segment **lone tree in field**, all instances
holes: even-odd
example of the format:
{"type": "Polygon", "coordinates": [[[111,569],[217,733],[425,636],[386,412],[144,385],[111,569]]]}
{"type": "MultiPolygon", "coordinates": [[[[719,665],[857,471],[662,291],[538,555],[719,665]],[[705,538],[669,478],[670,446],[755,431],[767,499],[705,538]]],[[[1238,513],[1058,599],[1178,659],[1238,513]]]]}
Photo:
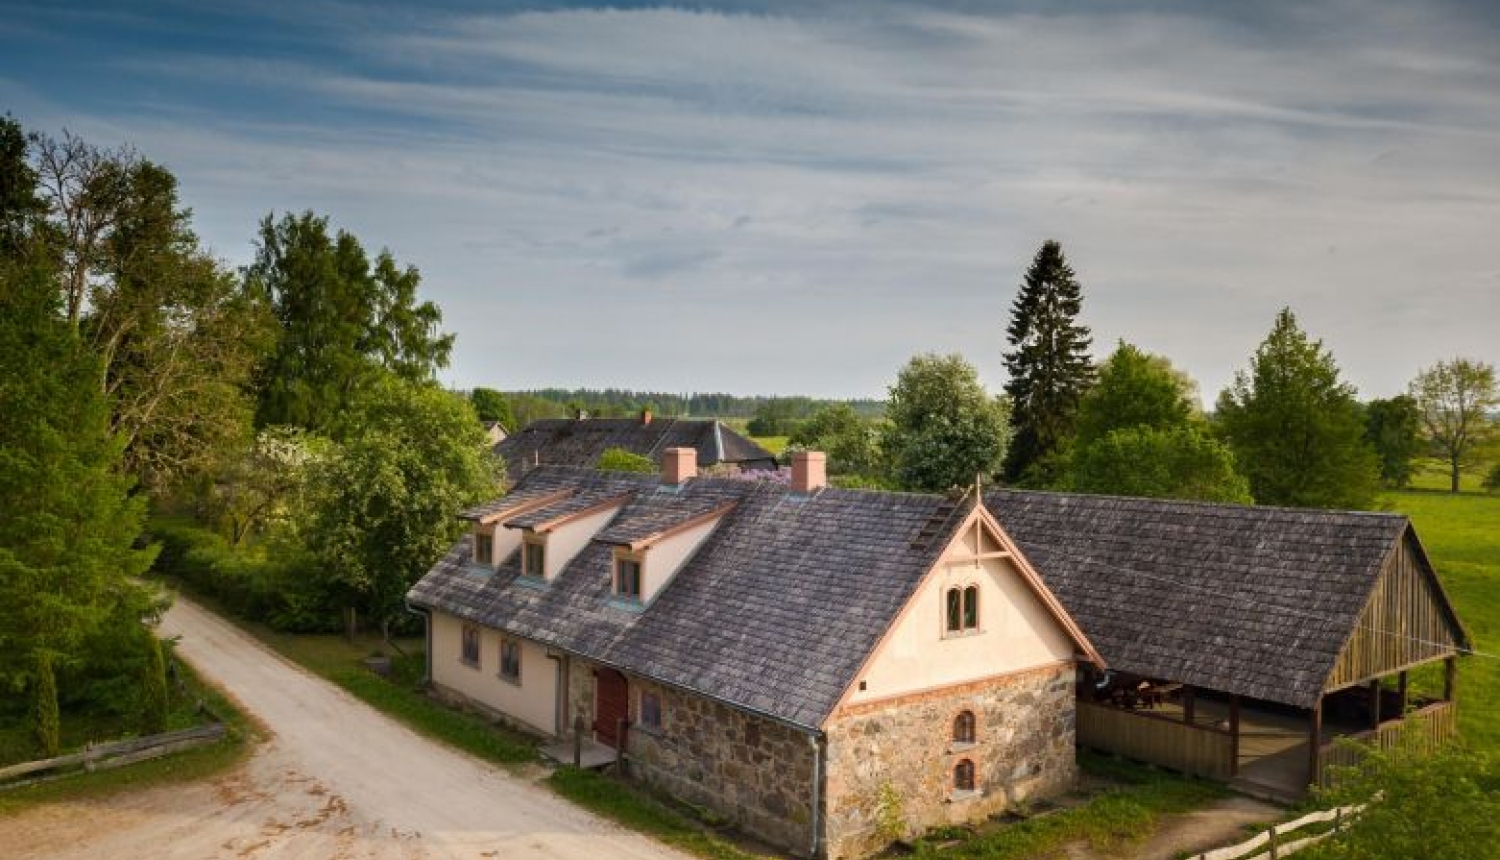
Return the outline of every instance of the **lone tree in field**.
{"type": "Polygon", "coordinates": [[[1007,333],[1011,350],[1003,355],[1010,378],[1005,388],[1012,402],[1012,422],[1015,432],[1002,473],[1007,480],[1046,483],[1053,456],[1072,432],[1080,398],[1093,382],[1094,371],[1088,352],[1091,342],[1089,329],[1076,321],[1081,308],[1081,288],[1057,241],[1049,240],[1038,251],[1013,303],[1007,333]]]}
{"type": "Polygon", "coordinates": [[[1494,366],[1485,363],[1458,358],[1448,362],[1442,362],[1420,373],[1410,386],[1410,395],[1416,401],[1427,436],[1450,466],[1451,493],[1459,492],[1461,471],[1473,465],[1472,458],[1477,445],[1496,430],[1488,412],[1500,406],[1500,395],[1494,366]]]}
{"type": "Polygon", "coordinates": [[[1389,488],[1401,488],[1408,485],[1413,471],[1413,461],[1422,450],[1423,442],[1421,437],[1422,419],[1416,402],[1410,395],[1398,395],[1388,399],[1375,399],[1366,404],[1366,436],[1379,458],[1381,482],[1389,488]]]}
{"type": "Polygon", "coordinates": [[[1378,471],[1375,454],[1364,436],[1364,424],[1353,387],[1341,381],[1331,354],[1302,331],[1290,309],[1280,311],[1273,328],[1252,357],[1248,372],[1242,370],[1218,399],[1216,422],[1249,480],[1252,496],[1261,504],[1352,509],[1368,508],[1376,496],[1378,471]]]}

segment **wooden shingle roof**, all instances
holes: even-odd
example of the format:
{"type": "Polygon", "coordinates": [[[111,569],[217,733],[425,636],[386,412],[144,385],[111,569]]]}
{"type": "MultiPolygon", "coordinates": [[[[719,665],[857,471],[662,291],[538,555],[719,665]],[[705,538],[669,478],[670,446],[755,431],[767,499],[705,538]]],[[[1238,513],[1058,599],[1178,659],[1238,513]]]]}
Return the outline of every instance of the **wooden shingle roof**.
{"type": "Polygon", "coordinates": [[[1198,503],[1060,493],[995,490],[985,493],[985,503],[1111,665],[1118,670],[1301,707],[1314,705],[1386,562],[1411,527],[1406,516],[1198,503]]]}
{"type": "Polygon", "coordinates": [[[509,476],[513,481],[537,465],[595,467],[606,449],[620,448],[656,462],[667,448],[684,447],[696,449],[698,465],[734,464],[756,468],[775,468],[775,457],[770,452],[716,420],[657,418],[647,422],[637,418],[588,419],[546,419],[534,421],[497,444],[494,449],[506,462],[509,476]]]}
{"type": "Polygon", "coordinates": [[[578,496],[607,495],[625,488],[634,493],[609,526],[568,563],[545,588],[511,586],[520,574],[518,552],[503,560],[492,575],[470,565],[471,541],[461,540],[407,594],[412,604],[439,610],[808,729],[816,729],[831,712],[864,660],[946,546],[963,518],[952,516],[952,502],[941,496],[826,488],[804,495],[776,483],[698,477],[679,487],[663,485],[656,477],[543,465],[527,473],[514,492],[534,498],[567,486],[578,496]],[[613,547],[603,539],[637,538],[671,527],[672,522],[730,506],[713,532],[644,611],[624,608],[610,599],[613,547]],[[942,534],[930,533],[933,520],[943,522],[942,534]]]}

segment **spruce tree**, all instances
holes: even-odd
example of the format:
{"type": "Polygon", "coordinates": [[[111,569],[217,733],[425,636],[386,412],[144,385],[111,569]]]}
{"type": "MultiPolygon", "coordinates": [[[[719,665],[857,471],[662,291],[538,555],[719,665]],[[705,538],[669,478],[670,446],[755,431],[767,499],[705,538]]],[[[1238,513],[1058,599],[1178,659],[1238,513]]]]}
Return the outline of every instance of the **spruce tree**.
{"type": "Polygon", "coordinates": [[[1003,355],[1010,378],[1005,389],[1011,400],[1014,434],[1002,473],[1007,480],[1029,483],[1050,483],[1055,476],[1048,473],[1060,448],[1071,434],[1081,398],[1093,381],[1094,371],[1088,352],[1091,342],[1088,328],[1076,323],[1081,307],[1081,288],[1057,241],[1047,240],[1035,256],[1012,305],[1007,334],[1012,349],[1003,355]]]}

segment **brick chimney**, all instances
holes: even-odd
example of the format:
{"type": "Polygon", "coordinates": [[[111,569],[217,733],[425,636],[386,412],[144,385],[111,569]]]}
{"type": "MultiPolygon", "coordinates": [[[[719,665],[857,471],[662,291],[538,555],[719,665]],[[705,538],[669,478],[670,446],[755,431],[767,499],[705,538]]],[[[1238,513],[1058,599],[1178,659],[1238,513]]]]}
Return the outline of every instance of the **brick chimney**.
{"type": "Polygon", "coordinates": [[[650,425],[653,418],[653,414],[650,408],[644,408],[641,413],[641,423],[644,425],[650,425]]]}
{"type": "Polygon", "coordinates": [[[673,485],[680,485],[697,476],[697,464],[696,449],[688,447],[667,448],[663,454],[662,465],[662,478],[665,483],[673,485]]]}
{"type": "Polygon", "coordinates": [[[803,493],[810,493],[827,486],[826,469],[826,453],[819,451],[797,451],[792,453],[791,460],[792,468],[791,487],[794,492],[803,493]]]}

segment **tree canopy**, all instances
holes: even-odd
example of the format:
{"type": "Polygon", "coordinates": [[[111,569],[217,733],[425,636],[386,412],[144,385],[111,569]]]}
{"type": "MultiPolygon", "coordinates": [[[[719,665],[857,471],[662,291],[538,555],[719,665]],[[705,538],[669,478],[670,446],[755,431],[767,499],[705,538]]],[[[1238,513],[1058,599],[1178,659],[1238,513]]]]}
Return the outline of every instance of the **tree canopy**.
{"type": "Polygon", "coordinates": [[[1156,498],[1196,500],[1248,504],[1253,501],[1247,479],[1237,471],[1234,456],[1226,446],[1195,427],[1183,426],[1161,429],[1140,426],[1113,431],[1074,450],[1071,455],[1068,488],[1075,491],[1156,498]]]}
{"type": "Polygon", "coordinates": [[[278,221],[267,215],[260,225],[256,258],[247,271],[247,284],[268,302],[278,328],[274,350],[260,372],[257,422],[261,425],[284,424],[326,433],[362,387],[383,370],[409,381],[426,381],[447,364],[454,336],[437,332],[442,313],[432,302],[417,302],[418,274],[414,268],[398,266],[389,251],[381,251],[373,266],[357,239],[343,229],[331,234],[328,219],[306,211],[300,215],[286,214],[278,221]]]}
{"type": "Polygon", "coordinates": [[[1480,444],[1495,433],[1495,425],[1489,413],[1500,406],[1500,392],[1494,367],[1484,362],[1455,358],[1422,371],[1410,385],[1410,395],[1415,402],[1428,440],[1449,465],[1451,492],[1459,492],[1461,472],[1474,465],[1473,455],[1480,444]]]}
{"type": "Polygon", "coordinates": [[[1003,355],[1010,378],[1005,388],[1011,402],[1014,433],[1005,462],[1004,475],[1008,480],[1032,483],[1048,482],[1052,458],[1072,433],[1079,401],[1093,380],[1094,372],[1089,355],[1091,340],[1088,328],[1076,322],[1082,305],[1081,288],[1057,241],[1047,240],[1038,251],[1012,304],[1007,336],[1011,349],[1003,355]]]}
{"type": "Polygon", "coordinates": [[[1253,354],[1248,371],[1240,371],[1219,398],[1215,422],[1248,478],[1254,499],[1263,504],[1328,508],[1367,509],[1375,500],[1378,473],[1375,455],[1364,435],[1364,421],[1352,387],[1342,381],[1331,353],[1303,332],[1290,309],[1280,311],[1271,332],[1253,354]]]}
{"type": "Polygon", "coordinates": [[[862,417],[849,404],[835,403],[820,408],[795,428],[789,438],[789,444],[803,449],[824,451],[828,458],[827,467],[830,474],[875,477],[880,470],[879,431],[876,424],[862,417]]]}
{"type": "Polygon", "coordinates": [[[905,489],[917,491],[939,491],[972,484],[977,476],[993,476],[1002,463],[1010,436],[1006,403],[986,393],[973,366],[958,355],[941,356],[929,354],[916,356],[903,368],[889,391],[884,447],[892,465],[894,479],[905,489]]]}
{"type": "Polygon", "coordinates": [[[1381,482],[1389,488],[1402,488],[1409,484],[1413,471],[1413,462],[1422,449],[1421,429],[1421,414],[1414,399],[1408,395],[1399,395],[1393,398],[1372,400],[1365,406],[1365,434],[1378,458],[1381,482]]]}
{"type": "Polygon", "coordinates": [[[510,433],[522,429],[516,425],[508,398],[501,392],[491,388],[477,387],[470,392],[470,400],[480,421],[485,422],[497,422],[510,433]]]}
{"type": "Polygon", "coordinates": [[[1134,345],[1121,341],[1115,350],[1099,368],[1097,382],[1080,398],[1076,427],[1076,443],[1087,444],[1103,437],[1113,430],[1129,428],[1165,429],[1186,426],[1194,412],[1194,404],[1187,398],[1192,384],[1164,358],[1144,352],[1134,345]]]}

